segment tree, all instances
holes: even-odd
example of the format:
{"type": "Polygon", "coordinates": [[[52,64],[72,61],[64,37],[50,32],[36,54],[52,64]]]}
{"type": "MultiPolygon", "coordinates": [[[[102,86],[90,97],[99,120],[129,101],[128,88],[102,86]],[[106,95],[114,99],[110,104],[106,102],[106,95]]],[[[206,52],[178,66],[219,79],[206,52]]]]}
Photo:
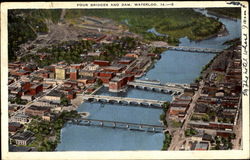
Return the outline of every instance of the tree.
{"type": "Polygon", "coordinates": [[[65,106],[69,105],[69,101],[64,95],[61,99],[60,104],[65,106]]]}
{"type": "Polygon", "coordinates": [[[97,79],[97,85],[100,86],[104,83],[99,79],[97,79]]]}

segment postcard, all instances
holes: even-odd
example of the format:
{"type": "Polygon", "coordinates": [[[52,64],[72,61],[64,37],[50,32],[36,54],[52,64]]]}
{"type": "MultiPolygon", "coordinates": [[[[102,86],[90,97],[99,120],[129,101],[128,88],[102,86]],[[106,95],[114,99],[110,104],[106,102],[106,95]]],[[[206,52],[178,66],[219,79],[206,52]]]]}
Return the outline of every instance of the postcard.
{"type": "Polygon", "coordinates": [[[20,159],[140,159],[246,159],[250,157],[249,152],[249,60],[248,1],[186,1],[178,2],[174,1],[120,2],[105,2],[9,2],[1,3],[1,134],[3,159],[9,160],[20,159]]]}

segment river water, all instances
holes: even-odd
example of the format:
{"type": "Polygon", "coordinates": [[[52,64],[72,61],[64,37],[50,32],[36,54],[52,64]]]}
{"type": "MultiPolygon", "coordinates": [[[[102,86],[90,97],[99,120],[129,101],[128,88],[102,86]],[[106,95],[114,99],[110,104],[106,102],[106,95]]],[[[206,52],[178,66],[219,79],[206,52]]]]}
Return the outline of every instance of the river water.
{"type": "MultiPolygon", "coordinates": [[[[163,144],[164,136],[162,133],[157,133],[139,132],[126,130],[83,126],[79,126],[70,124],[68,124],[61,130],[61,143],[58,144],[56,151],[98,151],[147,150],[161,150],[163,144]]],[[[207,64],[215,55],[213,54],[198,53],[175,51],[166,51],[162,53],[162,57],[149,72],[140,79],[144,79],[147,78],[153,80],[158,80],[164,83],[166,82],[185,83],[191,83],[197,77],[198,77],[203,66],[207,64]]],[[[130,106],[114,104],[109,104],[91,103],[87,102],[82,104],[78,109],[78,111],[85,112],[89,112],[90,116],[88,118],[104,120],[109,120],[139,123],[153,124],[160,125],[159,117],[162,112],[162,109],[152,109],[135,106],[130,106]]],[[[218,18],[227,28],[229,34],[222,37],[215,37],[210,39],[197,42],[191,41],[185,37],[180,39],[180,46],[191,46],[203,48],[211,48],[222,49],[228,47],[223,44],[225,41],[240,37],[240,29],[241,25],[240,20],[235,21],[222,18],[218,18]]],[[[127,97],[142,98],[171,101],[172,97],[166,94],[134,89],[130,88],[126,93],[110,93],[105,87],[96,93],[102,95],[107,95],[127,97]]],[[[208,16],[206,11],[199,11],[208,16]]]]}

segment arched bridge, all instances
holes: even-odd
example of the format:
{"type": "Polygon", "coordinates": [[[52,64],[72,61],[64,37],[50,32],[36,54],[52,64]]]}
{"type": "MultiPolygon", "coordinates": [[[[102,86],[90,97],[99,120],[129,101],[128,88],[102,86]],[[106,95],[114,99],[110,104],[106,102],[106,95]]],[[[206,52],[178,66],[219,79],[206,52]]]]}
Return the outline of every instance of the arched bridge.
{"type": "Polygon", "coordinates": [[[132,131],[144,131],[157,133],[161,133],[168,128],[165,127],[167,126],[159,125],[146,124],[138,123],[134,123],[115,121],[104,120],[90,119],[84,118],[81,118],[77,119],[68,119],[69,121],[69,123],[78,124],[76,125],[91,126],[104,127],[115,128],[124,129],[128,129],[132,131]]]}
{"type": "Polygon", "coordinates": [[[151,46],[158,47],[166,48],[170,50],[184,51],[189,52],[193,52],[208,53],[216,54],[221,52],[223,50],[211,48],[200,48],[196,47],[180,46],[171,46],[166,43],[160,43],[156,42],[158,43],[151,44],[151,46]]]}
{"type": "Polygon", "coordinates": [[[179,46],[166,46],[164,47],[170,50],[184,51],[191,52],[197,52],[208,53],[212,53],[216,54],[221,52],[222,50],[210,48],[199,48],[195,47],[179,46]]]}
{"type": "Polygon", "coordinates": [[[184,88],[180,86],[171,85],[173,86],[167,85],[160,85],[154,84],[144,83],[133,81],[135,82],[128,82],[128,85],[133,87],[136,88],[142,89],[146,89],[154,91],[158,91],[170,94],[180,94],[184,92],[184,88]]]}
{"type": "Polygon", "coordinates": [[[118,97],[112,96],[94,95],[83,95],[83,99],[88,101],[92,101],[94,100],[100,102],[108,102],[106,103],[114,102],[122,104],[135,105],[140,105],[145,106],[145,105],[152,108],[162,108],[162,105],[166,102],[164,101],[155,100],[147,99],[132,98],[124,97],[118,97]]]}

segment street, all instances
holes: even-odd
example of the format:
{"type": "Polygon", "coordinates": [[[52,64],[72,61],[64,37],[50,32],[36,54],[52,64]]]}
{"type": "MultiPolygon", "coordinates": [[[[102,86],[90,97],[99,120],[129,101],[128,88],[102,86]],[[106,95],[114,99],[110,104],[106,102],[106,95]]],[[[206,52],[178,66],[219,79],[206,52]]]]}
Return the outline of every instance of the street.
{"type": "Polygon", "coordinates": [[[198,90],[193,97],[193,99],[191,103],[190,102],[190,106],[185,117],[184,123],[181,128],[176,131],[175,134],[173,134],[172,140],[170,146],[168,150],[179,150],[179,146],[180,148],[182,143],[185,138],[185,131],[188,123],[194,110],[194,107],[197,101],[200,96],[202,89],[204,85],[203,81],[201,81],[200,86],[198,90]]]}

